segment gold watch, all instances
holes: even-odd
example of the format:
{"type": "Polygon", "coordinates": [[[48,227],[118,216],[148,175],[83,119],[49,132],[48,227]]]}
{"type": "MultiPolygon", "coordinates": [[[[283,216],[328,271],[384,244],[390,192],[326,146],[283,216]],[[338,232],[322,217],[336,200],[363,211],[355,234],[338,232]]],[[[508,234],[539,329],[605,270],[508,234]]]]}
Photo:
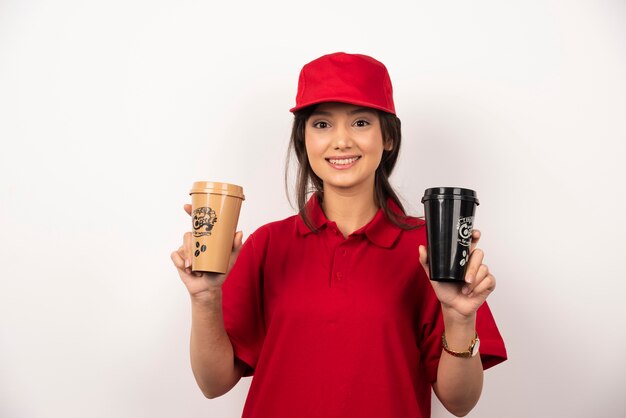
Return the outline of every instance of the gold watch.
{"type": "Polygon", "coordinates": [[[444,350],[451,355],[456,357],[467,358],[475,357],[479,350],[480,341],[476,333],[473,339],[472,339],[468,348],[466,351],[460,352],[454,351],[449,348],[446,340],[445,333],[442,336],[442,345],[444,350]]]}

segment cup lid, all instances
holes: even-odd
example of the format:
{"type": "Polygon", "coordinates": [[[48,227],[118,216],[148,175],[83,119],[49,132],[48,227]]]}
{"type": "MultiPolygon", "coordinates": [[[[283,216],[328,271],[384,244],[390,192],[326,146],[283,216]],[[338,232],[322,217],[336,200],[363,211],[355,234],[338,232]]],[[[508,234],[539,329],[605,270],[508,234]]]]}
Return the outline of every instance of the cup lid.
{"type": "Polygon", "coordinates": [[[245,197],[243,193],[243,188],[240,186],[232,184],[219,182],[201,181],[197,182],[194,182],[189,194],[200,193],[217,194],[221,194],[231,196],[245,200],[245,197]]]}
{"type": "Polygon", "coordinates": [[[437,187],[426,189],[422,198],[422,203],[427,200],[436,199],[454,199],[471,201],[478,205],[479,205],[479,201],[476,194],[474,190],[462,188],[454,187],[437,187]]]}

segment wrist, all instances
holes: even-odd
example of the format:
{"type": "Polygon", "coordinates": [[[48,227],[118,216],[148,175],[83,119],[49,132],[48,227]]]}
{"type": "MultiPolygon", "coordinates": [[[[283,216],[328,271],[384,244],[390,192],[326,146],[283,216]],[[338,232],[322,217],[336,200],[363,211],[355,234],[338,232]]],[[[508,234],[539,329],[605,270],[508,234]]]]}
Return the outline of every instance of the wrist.
{"type": "Polygon", "coordinates": [[[475,328],[476,320],[476,311],[469,315],[465,315],[460,313],[456,310],[452,308],[448,308],[442,305],[442,313],[444,324],[446,328],[450,327],[457,328],[475,328]]]}
{"type": "Polygon", "coordinates": [[[458,312],[452,309],[447,309],[443,308],[442,311],[444,323],[444,329],[445,337],[448,343],[449,347],[456,351],[461,351],[467,348],[468,344],[476,335],[476,314],[474,313],[468,316],[459,314],[458,312]]]}
{"type": "Polygon", "coordinates": [[[203,308],[209,308],[218,306],[221,308],[222,295],[222,291],[221,286],[217,286],[193,295],[190,295],[192,307],[203,308]]]}

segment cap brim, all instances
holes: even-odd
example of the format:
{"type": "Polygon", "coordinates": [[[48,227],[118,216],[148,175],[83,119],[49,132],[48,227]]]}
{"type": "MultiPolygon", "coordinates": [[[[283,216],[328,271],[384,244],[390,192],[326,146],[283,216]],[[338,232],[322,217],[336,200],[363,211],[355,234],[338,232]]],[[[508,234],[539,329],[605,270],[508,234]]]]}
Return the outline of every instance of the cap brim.
{"type": "Polygon", "coordinates": [[[313,105],[324,103],[334,102],[350,104],[358,106],[362,106],[372,108],[396,115],[395,109],[386,108],[375,104],[369,103],[365,101],[360,101],[352,99],[347,99],[340,97],[330,97],[328,98],[320,99],[313,101],[302,103],[288,110],[293,113],[297,111],[313,105]]]}

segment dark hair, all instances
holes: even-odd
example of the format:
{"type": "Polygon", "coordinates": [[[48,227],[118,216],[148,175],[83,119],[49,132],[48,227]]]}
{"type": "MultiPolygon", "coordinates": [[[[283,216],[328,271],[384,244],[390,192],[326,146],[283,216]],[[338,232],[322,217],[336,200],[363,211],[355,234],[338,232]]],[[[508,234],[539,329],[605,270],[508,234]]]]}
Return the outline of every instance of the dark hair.
{"type": "MultiPolygon", "coordinates": [[[[387,218],[395,225],[403,229],[414,229],[418,226],[408,221],[404,208],[388,180],[396,163],[399,154],[401,142],[401,121],[396,115],[382,111],[376,110],[379,117],[382,136],[385,143],[391,140],[392,150],[383,150],[381,161],[375,173],[375,196],[376,202],[382,209],[387,218]],[[401,210],[403,214],[398,214],[389,208],[388,201],[389,197],[401,210]]],[[[310,193],[314,193],[323,200],[323,182],[315,173],[310,166],[305,145],[305,124],[317,106],[313,105],[295,112],[293,122],[285,173],[285,186],[289,197],[288,175],[291,152],[295,153],[298,163],[295,190],[298,210],[300,215],[305,223],[311,230],[316,231],[315,227],[312,223],[308,213],[304,210],[310,193]]]]}

